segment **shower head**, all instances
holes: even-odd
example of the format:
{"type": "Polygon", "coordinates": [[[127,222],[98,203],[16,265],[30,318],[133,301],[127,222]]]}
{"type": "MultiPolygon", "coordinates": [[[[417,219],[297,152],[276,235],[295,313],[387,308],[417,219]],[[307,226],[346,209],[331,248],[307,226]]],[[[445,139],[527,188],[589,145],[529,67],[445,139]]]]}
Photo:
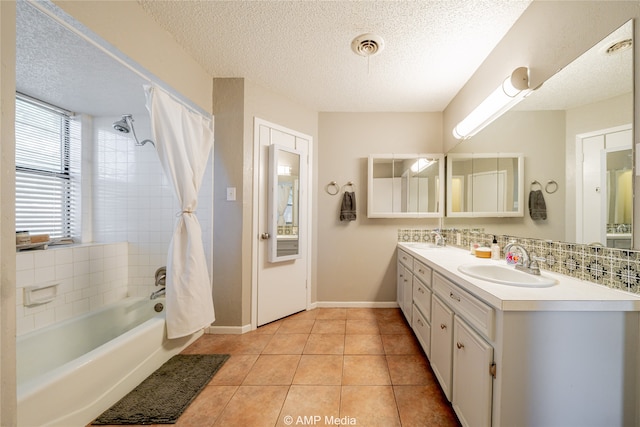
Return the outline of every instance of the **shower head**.
{"type": "Polygon", "coordinates": [[[129,124],[129,121],[133,121],[132,116],[130,115],[123,115],[121,120],[119,120],[113,123],[113,128],[117,131],[123,133],[129,133],[131,128],[129,124]]]}
{"type": "Polygon", "coordinates": [[[148,139],[141,141],[139,141],[135,133],[135,128],[134,130],[133,123],[134,119],[133,119],[132,115],[128,114],[127,115],[123,115],[121,119],[113,123],[112,125],[115,130],[122,133],[132,133],[137,146],[144,146],[148,142],[155,147],[154,142],[148,139]]]}

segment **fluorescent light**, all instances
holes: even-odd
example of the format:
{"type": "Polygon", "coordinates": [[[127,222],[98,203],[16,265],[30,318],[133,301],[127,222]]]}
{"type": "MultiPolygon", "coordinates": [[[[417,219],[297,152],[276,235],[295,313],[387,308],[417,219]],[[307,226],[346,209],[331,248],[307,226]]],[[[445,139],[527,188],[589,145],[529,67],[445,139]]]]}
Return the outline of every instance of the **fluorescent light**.
{"type": "Polygon", "coordinates": [[[529,84],[529,71],[527,67],[518,67],[514,72],[462,121],[453,129],[453,134],[456,139],[465,139],[474,135],[515,105],[530,93],[529,84]]]}
{"type": "Polygon", "coordinates": [[[436,161],[423,158],[419,158],[410,168],[412,172],[416,173],[420,173],[421,172],[433,164],[436,161]]]}

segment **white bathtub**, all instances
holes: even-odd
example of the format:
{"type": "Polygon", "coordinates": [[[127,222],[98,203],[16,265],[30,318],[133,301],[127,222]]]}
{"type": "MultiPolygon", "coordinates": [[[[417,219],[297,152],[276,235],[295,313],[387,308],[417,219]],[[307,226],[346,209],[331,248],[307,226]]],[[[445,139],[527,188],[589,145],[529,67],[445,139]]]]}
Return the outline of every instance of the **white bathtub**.
{"type": "Polygon", "coordinates": [[[90,313],[17,337],[18,426],[85,426],[122,397],[171,357],[181,351],[198,338],[203,332],[175,340],[167,340],[164,311],[157,314],[153,307],[158,303],[164,304],[164,299],[129,298],[95,312],[90,313]]]}

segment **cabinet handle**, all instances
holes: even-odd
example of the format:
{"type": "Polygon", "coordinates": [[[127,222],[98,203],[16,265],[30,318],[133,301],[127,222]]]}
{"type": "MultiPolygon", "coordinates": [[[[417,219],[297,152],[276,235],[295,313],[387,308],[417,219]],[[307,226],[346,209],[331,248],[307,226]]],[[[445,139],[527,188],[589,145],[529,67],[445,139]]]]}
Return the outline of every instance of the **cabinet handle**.
{"type": "Polygon", "coordinates": [[[442,330],[446,329],[447,328],[446,324],[443,324],[443,322],[440,326],[442,330]]]}
{"type": "Polygon", "coordinates": [[[418,289],[418,293],[419,291],[422,295],[423,294],[425,293],[423,289],[420,287],[418,289]]]}
{"type": "Polygon", "coordinates": [[[456,295],[452,292],[451,291],[449,297],[459,302],[461,301],[459,296],[456,295]]]}
{"type": "Polygon", "coordinates": [[[418,273],[424,274],[424,271],[421,269],[417,270],[420,272],[418,273]]]}
{"type": "Polygon", "coordinates": [[[464,344],[460,343],[461,342],[457,342],[457,344],[456,344],[458,349],[462,349],[464,348],[464,344]]]}
{"type": "Polygon", "coordinates": [[[420,320],[418,317],[417,322],[420,326],[424,327],[424,325],[422,321],[421,322],[421,318],[420,320]]]}

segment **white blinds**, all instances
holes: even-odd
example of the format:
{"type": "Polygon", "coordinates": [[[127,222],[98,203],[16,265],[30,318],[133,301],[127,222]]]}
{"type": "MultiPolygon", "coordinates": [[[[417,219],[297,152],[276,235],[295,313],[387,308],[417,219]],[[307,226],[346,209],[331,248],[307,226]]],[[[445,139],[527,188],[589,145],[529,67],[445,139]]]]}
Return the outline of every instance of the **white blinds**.
{"type": "Polygon", "coordinates": [[[48,233],[51,238],[71,237],[77,235],[79,200],[79,172],[80,124],[67,114],[31,101],[18,95],[16,99],[16,230],[30,231],[31,235],[48,233]]]}

